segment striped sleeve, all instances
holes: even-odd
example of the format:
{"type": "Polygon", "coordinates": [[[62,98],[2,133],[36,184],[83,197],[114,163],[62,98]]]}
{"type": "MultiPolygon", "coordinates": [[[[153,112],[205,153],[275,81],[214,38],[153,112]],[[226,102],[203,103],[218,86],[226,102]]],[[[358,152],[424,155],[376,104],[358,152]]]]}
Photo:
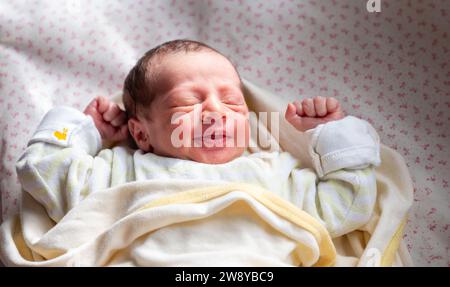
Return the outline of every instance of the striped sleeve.
{"type": "Polygon", "coordinates": [[[322,124],[313,129],[305,131],[310,143],[308,148],[308,152],[312,159],[313,165],[316,172],[321,177],[331,172],[343,169],[359,169],[371,166],[378,166],[380,163],[380,142],[379,137],[374,128],[367,122],[352,116],[348,116],[343,119],[322,124]]]}
{"type": "Polygon", "coordinates": [[[332,236],[336,237],[352,231],[362,226],[368,222],[372,214],[376,201],[377,191],[374,167],[380,164],[379,138],[374,129],[365,121],[352,117],[347,117],[341,120],[327,123],[307,132],[311,138],[310,153],[313,159],[314,169],[299,169],[293,171],[294,185],[299,196],[302,207],[305,211],[312,215],[324,224],[332,236]]]}
{"type": "Polygon", "coordinates": [[[45,207],[50,217],[57,222],[72,208],[91,192],[111,186],[111,175],[114,169],[114,162],[118,167],[120,162],[116,157],[114,151],[110,149],[101,150],[101,137],[91,117],[87,116],[75,109],[61,106],[53,108],[44,117],[16,165],[18,177],[24,191],[31,195],[45,207]]]}
{"type": "Polygon", "coordinates": [[[372,167],[354,170],[343,169],[329,174],[321,178],[311,169],[301,169],[294,171],[294,182],[296,187],[296,191],[301,195],[300,203],[303,209],[322,223],[330,233],[333,238],[347,233],[357,229],[368,222],[372,214],[376,199],[376,181],[374,171],[372,167]]]}

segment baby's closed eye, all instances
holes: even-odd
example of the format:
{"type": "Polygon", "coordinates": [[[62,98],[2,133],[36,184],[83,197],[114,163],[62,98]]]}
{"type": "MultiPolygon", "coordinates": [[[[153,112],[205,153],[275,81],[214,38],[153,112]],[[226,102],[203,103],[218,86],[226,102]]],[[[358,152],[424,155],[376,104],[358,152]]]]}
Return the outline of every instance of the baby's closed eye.
{"type": "Polygon", "coordinates": [[[242,98],[234,95],[230,95],[232,96],[225,96],[222,100],[222,101],[224,104],[233,105],[241,105],[245,102],[241,99],[242,98]]]}
{"type": "Polygon", "coordinates": [[[234,92],[229,92],[221,96],[221,99],[222,103],[229,105],[242,105],[244,104],[244,100],[242,95],[234,92]]]}
{"type": "Polygon", "coordinates": [[[171,97],[168,101],[168,104],[170,108],[181,107],[192,106],[201,103],[202,101],[199,96],[187,94],[171,97]]]}

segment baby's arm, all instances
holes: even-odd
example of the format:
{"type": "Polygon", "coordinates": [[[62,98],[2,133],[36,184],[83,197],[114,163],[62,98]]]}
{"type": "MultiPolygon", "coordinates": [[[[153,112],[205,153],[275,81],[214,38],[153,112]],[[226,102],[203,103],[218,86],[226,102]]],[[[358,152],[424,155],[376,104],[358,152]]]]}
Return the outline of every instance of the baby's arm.
{"type": "Polygon", "coordinates": [[[311,169],[298,169],[293,172],[293,178],[297,193],[300,194],[302,207],[307,212],[321,221],[327,228],[333,237],[339,236],[355,230],[368,222],[372,214],[377,196],[377,188],[374,167],[380,164],[380,146],[378,136],[373,128],[366,122],[354,117],[349,116],[344,119],[327,123],[306,132],[311,142],[309,149],[315,172],[311,169]]]}
{"type": "Polygon", "coordinates": [[[105,149],[98,153],[102,146],[102,139],[92,117],[72,108],[60,106],[52,109],[45,115],[16,166],[18,176],[24,190],[30,194],[44,206],[52,219],[58,221],[72,208],[87,195],[92,192],[109,187],[118,180],[117,176],[124,177],[122,181],[129,181],[129,173],[125,168],[129,163],[131,156],[123,150],[117,151],[105,149]],[[124,169],[119,172],[114,172],[115,166],[124,169]]]}
{"type": "Polygon", "coordinates": [[[294,185],[303,209],[321,221],[327,228],[333,237],[347,233],[360,227],[368,222],[373,211],[377,194],[376,179],[373,167],[380,164],[380,150],[379,137],[371,125],[364,121],[351,116],[345,117],[336,100],[317,97],[313,100],[309,99],[289,105],[286,114],[286,119],[299,130],[304,132],[310,142],[309,150],[315,171],[308,169],[300,169],[293,172],[294,185]]]}

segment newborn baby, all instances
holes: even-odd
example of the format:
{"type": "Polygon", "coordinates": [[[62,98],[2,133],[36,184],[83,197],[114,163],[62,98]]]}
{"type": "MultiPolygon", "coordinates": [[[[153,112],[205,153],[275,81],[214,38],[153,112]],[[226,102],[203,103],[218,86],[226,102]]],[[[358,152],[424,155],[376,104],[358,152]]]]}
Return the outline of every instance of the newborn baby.
{"type": "Polygon", "coordinates": [[[216,50],[202,43],[186,40],[175,40],[161,45],[147,52],[137,63],[126,78],[123,93],[124,111],[104,97],[98,97],[89,104],[83,113],[68,107],[56,107],[47,113],[17,164],[17,171],[24,190],[29,193],[45,207],[52,218],[57,222],[72,208],[92,192],[132,181],[158,179],[201,179],[228,182],[242,182],[259,185],[293,203],[308,212],[326,226],[332,236],[338,236],[356,229],[367,223],[373,210],[376,197],[376,184],[373,166],[379,164],[379,139],[373,128],[366,122],[351,116],[345,117],[337,99],[318,97],[287,104],[285,119],[300,132],[305,132],[310,140],[309,146],[299,147],[310,151],[314,168],[301,168],[299,161],[287,152],[260,152],[250,154],[247,150],[250,134],[248,117],[249,111],[243,95],[243,87],[239,74],[231,62],[216,50]],[[111,149],[101,148],[104,142],[121,142],[131,136],[137,146],[137,150],[118,145],[111,149]]]}

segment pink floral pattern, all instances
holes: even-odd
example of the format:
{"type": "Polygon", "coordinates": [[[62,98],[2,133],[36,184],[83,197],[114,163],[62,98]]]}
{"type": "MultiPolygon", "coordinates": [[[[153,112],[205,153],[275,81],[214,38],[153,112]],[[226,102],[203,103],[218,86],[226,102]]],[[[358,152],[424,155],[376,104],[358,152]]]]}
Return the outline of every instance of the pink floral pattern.
{"type": "Polygon", "coordinates": [[[112,95],[122,88],[124,77],[140,55],[150,48],[164,41],[176,38],[191,38],[206,42],[222,51],[236,63],[242,76],[275,93],[285,100],[311,95],[333,96],[339,99],[347,112],[367,120],[377,129],[384,143],[401,153],[408,164],[415,187],[414,206],[411,213],[404,238],[416,264],[434,266],[449,266],[450,218],[449,214],[450,146],[449,132],[450,120],[450,7],[447,0],[423,1],[395,1],[381,0],[382,11],[378,13],[367,13],[365,0],[246,1],[240,0],[212,1],[86,1],[3,1],[0,5],[0,128],[1,132],[0,159],[1,198],[3,219],[19,210],[20,194],[14,164],[43,115],[51,106],[68,105],[81,109],[96,95],[112,95]]]}

